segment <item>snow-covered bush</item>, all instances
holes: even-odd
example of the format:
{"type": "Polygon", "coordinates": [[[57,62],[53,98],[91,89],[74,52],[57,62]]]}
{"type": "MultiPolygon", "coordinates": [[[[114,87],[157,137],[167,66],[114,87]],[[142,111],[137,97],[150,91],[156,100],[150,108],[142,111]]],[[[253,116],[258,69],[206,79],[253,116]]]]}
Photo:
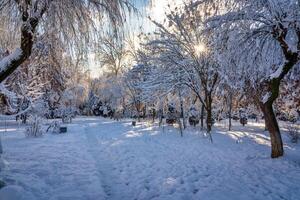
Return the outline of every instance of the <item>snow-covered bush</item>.
{"type": "Polygon", "coordinates": [[[70,123],[72,122],[72,118],[74,118],[76,114],[77,110],[76,112],[76,108],[72,107],[67,107],[61,111],[62,115],[61,113],[62,122],[65,123],[70,123]]]}
{"type": "Polygon", "coordinates": [[[42,122],[43,124],[42,118],[41,118],[37,116],[31,116],[29,120],[29,125],[26,129],[25,134],[27,137],[39,137],[43,135],[44,131],[42,127],[42,122]]]}
{"type": "Polygon", "coordinates": [[[295,123],[288,125],[287,130],[288,128],[288,132],[287,132],[289,137],[290,137],[292,143],[298,143],[298,142],[300,138],[300,129],[299,127],[300,125],[296,123],[295,123]]]}
{"type": "Polygon", "coordinates": [[[49,131],[53,134],[59,134],[60,132],[60,125],[58,121],[53,121],[55,122],[51,123],[49,127],[47,128],[47,132],[49,132],[49,131]]]}

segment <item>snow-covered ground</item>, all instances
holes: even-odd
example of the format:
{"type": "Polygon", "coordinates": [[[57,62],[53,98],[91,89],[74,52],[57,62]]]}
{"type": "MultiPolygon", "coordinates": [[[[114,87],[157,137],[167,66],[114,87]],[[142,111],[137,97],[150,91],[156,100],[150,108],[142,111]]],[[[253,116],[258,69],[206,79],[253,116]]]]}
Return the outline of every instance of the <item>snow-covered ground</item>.
{"type": "Polygon", "coordinates": [[[300,145],[292,145],[284,136],[286,156],[278,159],[270,159],[269,139],[263,131],[262,123],[250,123],[245,127],[235,126],[231,132],[227,132],[220,122],[212,135],[215,143],[211,144],[199,131],[189,127],[182,139],[179,135],[179,131],[171,127],[160,128],[149,123],[138,123],[136,127],[132,127],[130,121],[117,122],[101,118],[82,117],[76,119],[68,126],[68,134],[55,135],[47,134],[40,138],[25,138],[22,127],[15,126],[11,124],[6,127],[6,133],[2,125],[1,132],[5,159],[7,166],[0,174],[1,178],[10,186],[0,190],[0,200],[10,200],[14,198],[20,200],[100,200],[104,199],[121,200],[176,199],[189,200],[218,200],[227,199],[298,200],[300,196],[300,145]]]}

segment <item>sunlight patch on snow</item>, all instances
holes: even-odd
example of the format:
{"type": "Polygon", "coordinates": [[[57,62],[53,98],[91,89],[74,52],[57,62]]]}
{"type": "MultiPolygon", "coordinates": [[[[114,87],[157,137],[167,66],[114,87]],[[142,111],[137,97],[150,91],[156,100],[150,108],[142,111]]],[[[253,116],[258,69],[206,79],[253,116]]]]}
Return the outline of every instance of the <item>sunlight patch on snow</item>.
{"type": "Polygon", "coordinates": [[[271,146],[270,138],[266,136],[263,134],[256,133],[252,133],[244,131],[228,131],[227,133],[229,136],[230,137],[238,142],[241,142],[243,138],[248,138],[253,140],[258,144],[266,145],[267,146],[271,146]]]}
{"type": "MultiPolygon", "coordinates": [[[[233,132],[228,132],[229,137],[237,141],[238,141],[242,138],[245,137],[244,133],[243,132],[235,131],[231,131],[233,132]]],[[[225,132],[221,132],[225,134],[227,133],[225,132]]]]}
{"type": "Polygon", "coordinates": [[[105,124],[111,124],[116,122],[113,121],[108,121],[104,122],[101,123],[105,124]]]}
{"type": "Polygon", "coordinates": [[[17,129],[15,128],[0,128],[0,132],[8,132],[17,131],[17,129]]]}
{"type": "Polygon", "coordinates": [[[265,124],[263,123],[257,122],[253,122],[249,121],[251,122],[248,121],[248,125],[255,126],[255,127],[264,129],[265,128],[265,124]]]}
{"type": "Polygon", "coordinates": [[[125,137],[127,138],[140,137],[143,135],[143,134],[139,132],[130,131],[126,133],[125,137]]]}
{"type": "Polygon", "coordinates": [[[255,139],[256,143],[265,145],[271,147],[271,142],[261,137],[258,137],[254,136],[254,141],[255,139]]]}
{"type": "Polygon", "coordinates": [[[151,126],[143,129],[140,130],[143,131],[152,131],[153,129],[153,127],[151,126]]]}

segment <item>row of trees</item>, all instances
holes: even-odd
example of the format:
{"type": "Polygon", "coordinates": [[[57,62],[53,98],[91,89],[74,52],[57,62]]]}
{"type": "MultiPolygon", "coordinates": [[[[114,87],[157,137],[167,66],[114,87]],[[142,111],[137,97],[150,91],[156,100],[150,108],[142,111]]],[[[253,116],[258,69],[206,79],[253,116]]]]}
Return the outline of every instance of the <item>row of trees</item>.
{"type": "MultiPolygon", "coordinates": [[[[176,40],[181,50],[187,49],[186,53],[191,56],[191,60],[199,60],[204,58],[204,63],[191,64],[198,67],[200,84],[204,98],[205,108],[209,114],[213,94],[216,89],[216,85],[223,84],[230,93],[234,92],[235,88],[245,90],[244,94],[253,99],[255,104],[259,106],[264,115],[267,128],[270,133],[272,148],[272,157],[278,157],[283,155],[283,147],[279,128],[273,108],[273,104],[279,95],[280,84],[289,72],[292,73],[298,64],[300,58],[299,55],[300,45],[299,2],[291,0],[273,1],[266,1],[258,0],[253,2],[238,0],[240,1],[222,1],[192,2],[184,6],[183,11],[173,12],[168,16],[169,26],[158,25],[161,33],[164,34],[159,38],[167,38],[171,40],[176,40]],[[193,47],[196,48],[200,44],[204,44],[206,47],[205,55],[201,55],[200,59],[193,55],[193,47]],[[186,40],[186,43],[181,42],[186,40]]],[[[208,113],[208,121],[210,121],[208,113]]]]}
{"type": "Polygon", "coordinates": [[[213,122],[213,114],[215,119],[219,113],[225,112],[230,122],[234,111],[239,107],[245,107],[254,114],[262,113],[271,138],[272,150],[271,156],[275,158],[283,155],[283,146],[280,131],[276,117],[281,113],[281,119],[288,118],[299,119],[299,75],[300,29],[299,2],[295,0],[272,0],[268,1],[258,0],[249,2],[245,0],[220,0],[216,1],[190,1],[177,8],[171,9],[166,15],[166,20],[162,23],[151,21],[157,26],[154,34],[140,35],[141,46],[134,54],[134,59],[136,63],[133,68],[123,74],[124,80],[119,79],[125,86],[128,96],[127,103],[133,105],[137,113],[141,113],[146,106],[151,107],[156,106],[157,110],[172,99],[177,99],[182,118],[185,116],[185,107],[191,107],[198,101],[200,111],[205,111],[207,132],[210,133],[213,122]]]}
{"type": "Polygon", "coordinates": [[[262,114],[271,137],[272,149],[271,157],[278,157],[283,155],[282,139],[276,117],[286,119],[299,118],[299,75],[300,29],[299,2],[295,0],[256,0],[250,2],[246,0],[202,0],[186,1],[179,7],[169,9],[162,23],[150,19],[156,28],[154,34],[141,34],[136,38],[119,32],[125,17],[133,7],[128,0],[77,0],[67,1],[45,0],[2,0],[0,4],[0,73],[2,114],[13,114],[43,112],[37,114],[51,118],[76,113],[91,115],[91,114],[115,117],[144,117],[149,116],[162,118],[167,112],[171,112],[183,121],[183,127],[187,126],[187,117],[198,112],[201,127],[210,135],[214,119],[229,118],[229,129],[231,129],[231,119],[241,117],[241,107],[249,114],[258,116],[262,114]],[[95,52],[95,60],[102,68],[102,75],[96,79],[91,79],[86,68],[91,50],[95,52]]]}
{"type": "Polygon", "coordinates": [[[128,0],[99,0],[87,1],[83,0],[69,1],[43,0],[4,0],[0,2],[0,45],[1,49],[0,54],[0,81],[3,86],[1,96],[3,109],[1,114],[16,114],[32,105],[36,105],[43,106],[47,116],[53,117],[54,112],[64,112],[65,108],[70,107],[72,103],[78,108],[84,99],[83,90],[88,88],[89,84],[87,82],[86,71],[83,67],[87,65],[88,56],[87,54],[93,47],[90,43],[94,42],[99,45],[100,39],[104,33],[103,27],[107,27],[107,31],[114,31],[114,37],[118,37],[118,30],[122,23],[128,10],[130,11],[133,7],[128,0]]]}

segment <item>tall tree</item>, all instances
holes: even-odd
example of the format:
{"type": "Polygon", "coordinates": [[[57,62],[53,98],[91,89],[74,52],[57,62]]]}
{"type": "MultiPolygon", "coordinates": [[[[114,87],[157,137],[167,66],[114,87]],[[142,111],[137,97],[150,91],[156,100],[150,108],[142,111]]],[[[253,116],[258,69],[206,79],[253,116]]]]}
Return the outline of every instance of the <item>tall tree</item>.
{"type": "Polygon", "coordinates": [[[16,28],[20,28],[20,46],[12,53],[4,58],[0,62],[0,82],[2,82],[11,74],[26,60],[30,57],[32,50],[36,33],[41,31],[46,32],[53,29],[61,33],[60,35],[67,41],[71,39],[81,38],[81,40],[85,39],[87,41],[91,40],[90,36],[91,30],[98,32],[94,29],[97,21],[103,24],[102,18],[109,19],[112,25],[111,27],[118,27],[125,17],[124,8],[131,8],[131,4],[126,0],[67,0],[63,1],[59,0],[2,0],[0,3],[0,11],[8,15],[8,17],[13,18],[20,23],[16,23],[16,28]]]}
{"type": "Polygon", "coordinates": [[[171,65],[176,66],[187,74],[187,79],[185,79],[185,84],[191,88],[198,97],[207,112],[207,117],[206,122],[207,128],[207,132],[210,133],[212,128],[212,107],[213,99],[219,80],[219,74],[218,72],[219,66],[211,47],[211,38],[214,36],[210,33],[203,34],[204,24],[204,20],[212,15],[200,11],[202,10],[201,4],[191,1],[182,7],[184,8],[178,8],[166,15],[166,23],[164,24],[153,21],[159,30],[156,32],[157,38],[149,42],[149,45],[152,45],[154,50],[160,54],[160,60],[165,62],[166,65],[171,65]]]}
{"type": "Polygon", "coordinates": [[[101,67],[105,67],[106,71],[108,71],[112,74],[110,75],[113,76],[117,77],[125,69],[126,65],[126,60],[128,53],[128,51],[125,46],[125,42],[123,38],[117,37],[116,37],[112,34],[108,34],[108,35],[103,37],[100,41],[99,43],[99,47],[97,50],[98,57],[101,67]]]}
{"type": "Polygon", "coordinates": [[[215,43],[219,54],[226,54],[227,59],[233,59],[237,64],[238,68],[235,69],[243,72],[241,79],[246,84],[243,86],[248,88],[248,93],[254,98],[264,114],[265,121],[270,135],[272,147],[271,158],[281,157],[284,153],[282,140],[277,120],[272,106],[279,95],[280,84],[289,71],[298,64],[300,57],[300,5],[298,0],[257,0],[253,1],[241,0],[221,0],[219,1],[208,1],[207,12],[213,7],[217,6],[219,10],[215,12],[215,16],[208,20],[208,31],[214,30],[215,38],[215,43]]]}

